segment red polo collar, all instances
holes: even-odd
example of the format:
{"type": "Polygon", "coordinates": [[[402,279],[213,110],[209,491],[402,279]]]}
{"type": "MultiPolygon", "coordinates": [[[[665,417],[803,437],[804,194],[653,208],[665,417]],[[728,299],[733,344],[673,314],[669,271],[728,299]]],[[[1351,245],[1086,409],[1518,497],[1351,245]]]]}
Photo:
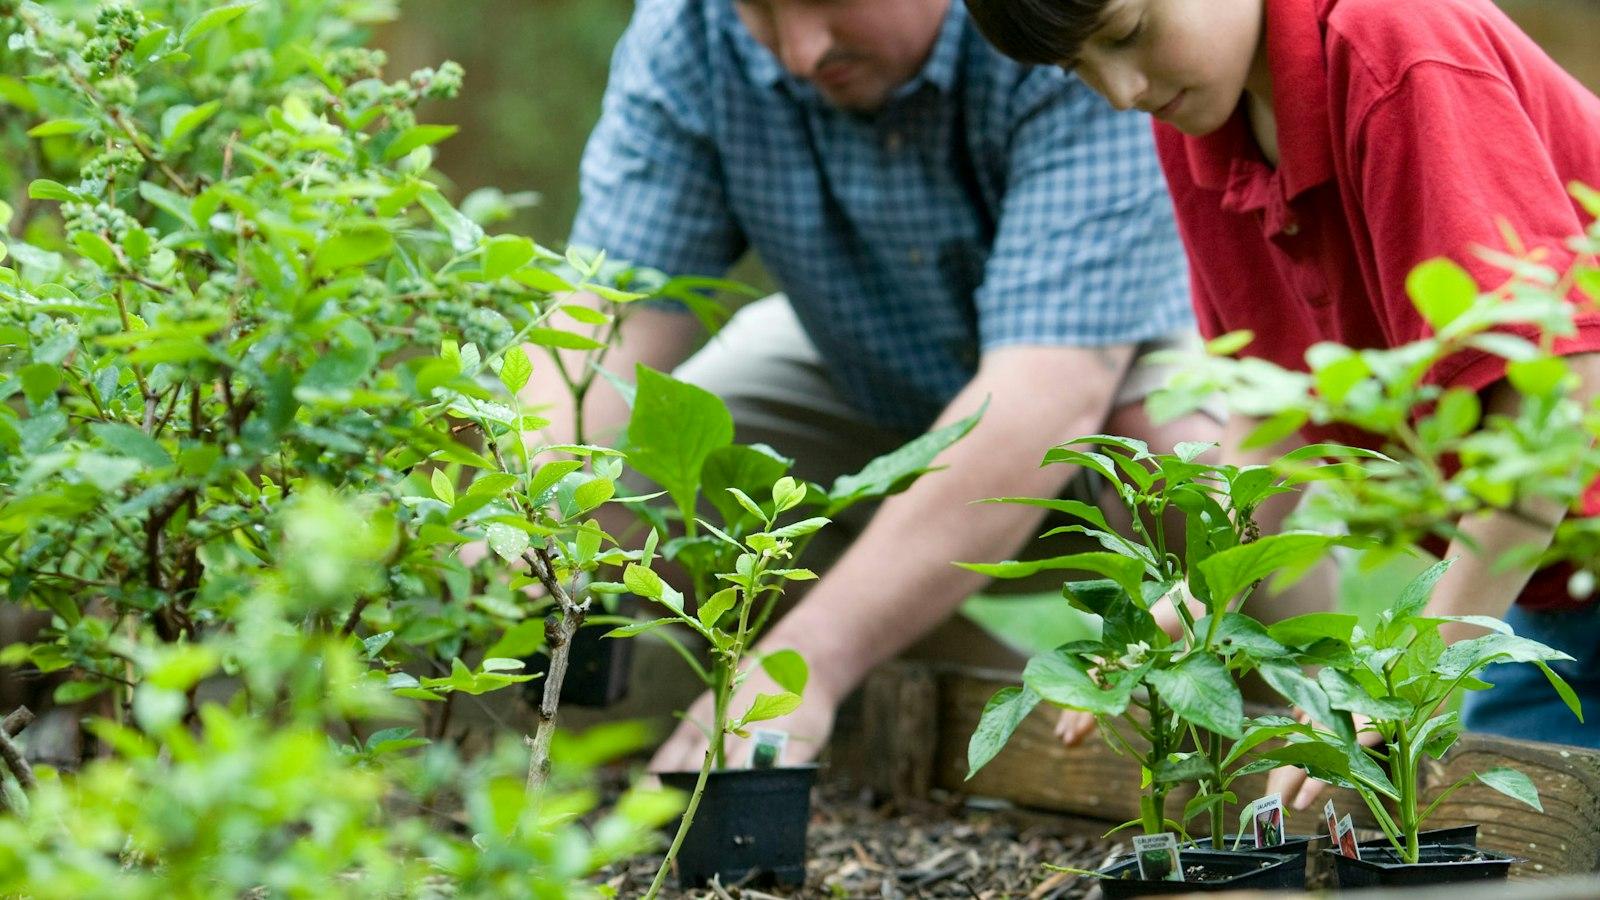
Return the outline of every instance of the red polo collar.
{"type": "Polygon", "coordinates": [[[1270,233],[1278,231],[1289,219],[1287,204],[1304,192],[1334,178],[1329,111],[1330,105],[1323,31],[1326,18],[1338,0],[1265,0],[1265,39],[1273,86],[1273,105],[1277,123],[1280,163],[1276,170],[1269,166],[1256,144],[1247,121],[1243,103],[1226,124],[1212,134],[1187,140],[1191,175],[1199,186],[1224,192],[1223,207],[1236,212],[1264,211],[1270,233]]]}

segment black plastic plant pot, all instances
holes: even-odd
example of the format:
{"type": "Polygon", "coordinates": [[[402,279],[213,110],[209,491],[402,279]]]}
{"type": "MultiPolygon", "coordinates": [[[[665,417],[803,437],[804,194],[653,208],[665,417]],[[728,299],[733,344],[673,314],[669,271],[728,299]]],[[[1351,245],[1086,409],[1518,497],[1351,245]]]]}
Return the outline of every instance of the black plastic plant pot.
{"type": "MultiPolygon", "coordinates": [[[[1458,845],[1477,846],[1478,824],[1420,831],[1418,835],[1420,845],[1458,845]]],[[[1392,849],[1392,845],[1386,837],[1358,842],[1358,846],[1364,850],[1368,848],[1392,849]]]]}
{"type": "Polygon", "coordinates": [[[1483,881],[1502,881],[1508,878],[1509,868],[1518,858],[1464,844],[1431,844],[1420,847],[1419,863],[1405,864],[1392,847],[1362,848],[1362,859],[1352,859],[1341,854],[1335,849],[1323,850],[1333,856],[1338,883],[1341,888],[1357,888],[1399,886],[1421,886],[1483,881]]]}
{"type": "MultiPolygon", "coordinates": [[[[676,860],[679,886],[686,889],[702,886],[717,875],[724,886],[738,884],[751,887],[804,884],[806,873],[806,838],[811,806],[811,789],[818,775],[816,764],[765,769],[727,769],[711,772],[702,798],[676,860]]],[[[676,772],[659,776],[666,787],[692,793],[699,772],[676,772]]]]}
{"type": "Polygon", "coordinates": [[[1172,881],[1151,881],[1138,878],[1138,861],[1130,855],[1102,871],[1099,884],[1106,900],[1148,896],[1230,891],[1249,889],[1304,888],[1305,860],[1294,855],[1258,851],[1218,852],[1210,850],[1181,849],[1180,859],[1187,875],[1197,867],[1203,869],[1202,880],[1172,881]]]}
{"type": "MultiPolygon", "coordinates": [[[[1247,835],[1239,843],[1239,851],[1232,850],[1239,836],[1231,834],[1224,836],[1225,850],[1220,852],[1235,853],[1265,853],[1292,857],[1295,861],[1281,870],[1280,880],[1264,887],[1301,888],[1305,885],[1309,846],[1316,838],[1310,836],[1288,836],[1282,844],[1258,849],[1253,847],[1253,836],[1247,835]]],[[[1208,837],[1180,845],[1185,855],[1196,850],[1215,852],[1208,837]]]]}
{"type": "MultiPolygon", "coordinates": [[[[633,641],[628,639],[608,639],[603,636],[614,629],[614,625],[586,625],[575,632],[569,652],[568,667],[561,689],[561,703],[585,708],[603,708],[616,704],[627,696],[632,668],[633,641]]],[[[542,653],[526,660],[525,673],[548,674],[549,656],[542,653]]],[[[543,677],[523,683],[524,695],[536,705],[543,696],[543,677]]],[[[619,599],[619,611],[631,609],[630,596],[619,599]]]]}

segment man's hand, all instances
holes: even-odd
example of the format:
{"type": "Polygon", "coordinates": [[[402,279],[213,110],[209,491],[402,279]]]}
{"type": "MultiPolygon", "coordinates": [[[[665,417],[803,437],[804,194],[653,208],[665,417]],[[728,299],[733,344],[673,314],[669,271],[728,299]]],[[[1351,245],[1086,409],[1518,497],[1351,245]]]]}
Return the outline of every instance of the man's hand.
{"type": "MultiPolygon", "coordinates": [[[[802,704],[789,716],[757,723],[751,727],[788,732],[789,739],[778,765],[795,765],[813,761],[825,745],[833,725],[837,702],[827,691],[811,686],[803,695],[802,704]]],[[[652,772],[694,771],[701,767],[708,745],[705,730],[713,725],[714,699],[710,691],[702,694],[688,709],[685,718],[652,758],[649,768],[652,772]]],[[[729,702],[729,721],[735,721],[744,714],[758,694],[779,694],[785,692],[757,666],[729,702]]],[[[752,742],[729,734],[726,745],[725,767],[744,768],[748,762],[752,742]]]]}

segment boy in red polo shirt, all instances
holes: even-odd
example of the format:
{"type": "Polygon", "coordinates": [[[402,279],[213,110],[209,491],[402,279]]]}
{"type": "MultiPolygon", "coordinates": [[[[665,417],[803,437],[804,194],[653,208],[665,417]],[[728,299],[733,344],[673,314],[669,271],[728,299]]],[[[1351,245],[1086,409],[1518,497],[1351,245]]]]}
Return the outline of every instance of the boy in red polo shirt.
{"type": "MultiPolygon", "coordinates": [[[[1004,52],[1026,62],[1067,66],[1120,109],[1140,109],[1156,116],[1157,143],[1190,259],[1194,305],[1206,337],[1248,328],[1256,338],[1244,352],[1303,371],[1305,350],[1320,340],[1360,348],[1390,348],[1428,336],[1428,327],[1405,293],[1406,275],[1427,258],[1449,257],[1490,287],[1508,276],[1479,255],[1477,248],[1505,249],[1502,224],[1559,270],[1572,260],[1564,240],[1583,231],[1590,219],[1567,191],[1573,181],[1600,186],[1600,100],[1564,72],[1487,0],[966,0],[980,29],[1004,52]]],[[[1600,604],[1572,602],[1556,572],[1495,571],[1493,561],[1513,545],[1549,540],[1550,533],[1500,515],[1460,524],[1482,550],[1457,542],[1446,553],[1459,559],[1439,585],[1430,609],[1438,614],[1502,616],[1521,634],[1558,647],[1577,659],[1559,666],[1591,710],[1600,709],[1600,604]]],[[[1521,737],[1600,747],[1600,723],[1578,724],[1533,666],[1496,666],[1484,676],[1498,688],[1472,694],[1464,714],[1469,728],[1521,737]]],[[[1455,356],[1438,373],[1443,385],[1481,391],[1488,411],[1513,410],[1518,396],[1504,381],[1505,361],[1485,352],[1455,356]]],[[[1556,344],[1593,397],[1600,378],[1600,313],[1588,308],[1577,315],[1577,334],[1556,344]]],[[[1225,454],[1258,423],[1231,422],[1225,454]]],[[[1477,633],[1467,626],[1449,626],[1449,640],[1477,633]]],[[[1235,451],[1229,461],[1253,461],[1235,451]]]]}

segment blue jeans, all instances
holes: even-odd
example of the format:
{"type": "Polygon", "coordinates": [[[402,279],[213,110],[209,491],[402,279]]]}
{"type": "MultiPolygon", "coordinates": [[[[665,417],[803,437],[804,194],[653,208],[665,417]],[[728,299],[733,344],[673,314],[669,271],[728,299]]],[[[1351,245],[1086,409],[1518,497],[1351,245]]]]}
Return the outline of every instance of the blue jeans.
{"type": "Polygon", "coordinates": [[[1551,667],[1571,685],[1581,702],[1586,721],[1580,724],[1535,664],[1496,663],[1485,668],[1479,678],[1496,686],[1488,690],[1467,693],[1462,710],[1464,725],[1470,731],[1600,749],[1600,603],[1592,603],[1578,610],[1544,612],[1529,611],[1515,605],[1505,618],[1516,634],[1570,654],[1574,660],[1551,663],[1551,667]]]}

